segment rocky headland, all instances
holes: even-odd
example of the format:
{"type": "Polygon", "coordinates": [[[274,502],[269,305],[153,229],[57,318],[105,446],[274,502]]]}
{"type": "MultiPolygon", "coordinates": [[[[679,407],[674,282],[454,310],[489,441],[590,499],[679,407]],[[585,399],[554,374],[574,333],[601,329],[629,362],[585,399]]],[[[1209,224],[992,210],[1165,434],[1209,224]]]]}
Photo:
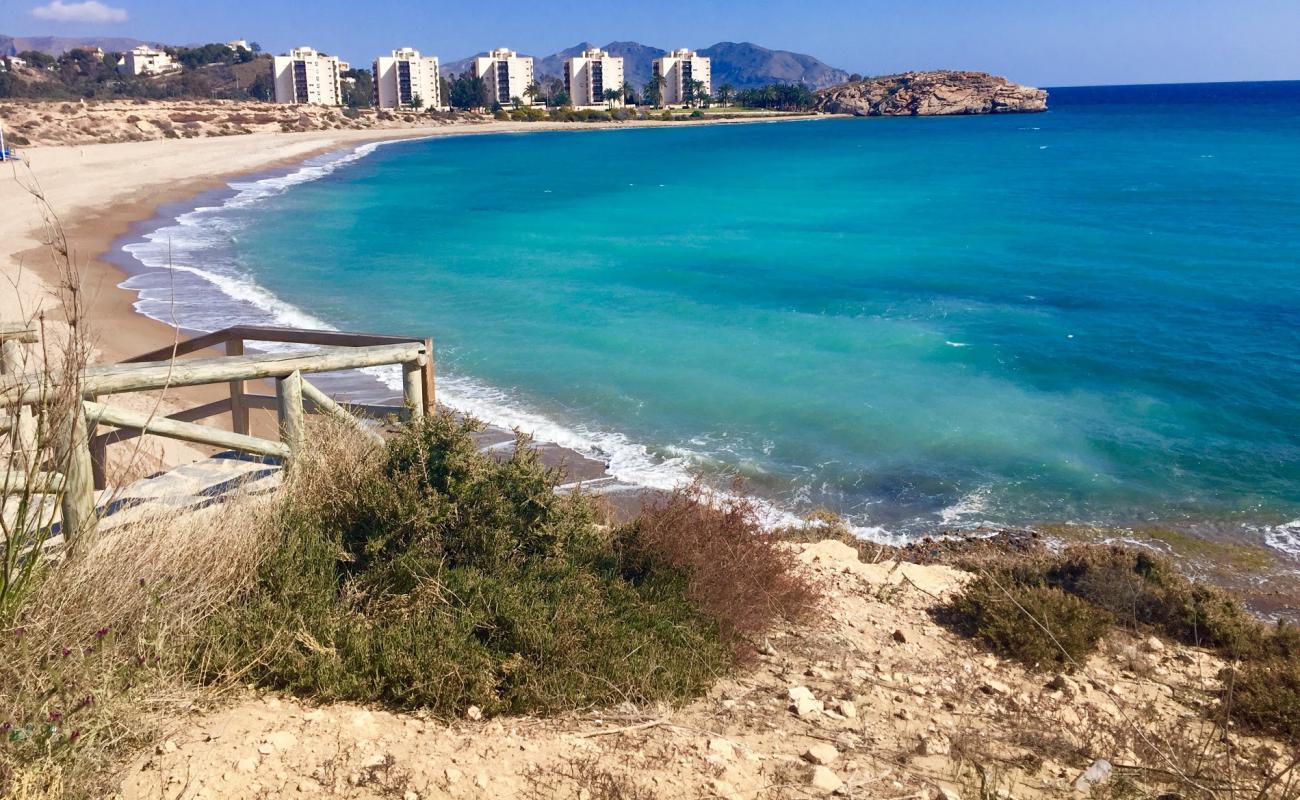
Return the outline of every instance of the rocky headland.
{"type": "Polygon", "coordinates": [[[1013,83],[1002,77],[980,72],[942,70],[926,72],[914,72],[870,78],[825,89],[819,92],[818,110],[827,113],[861,116],[925,116],[1043,112],[1047,110],[1047,94],[1045,90],[1013,83]]]}

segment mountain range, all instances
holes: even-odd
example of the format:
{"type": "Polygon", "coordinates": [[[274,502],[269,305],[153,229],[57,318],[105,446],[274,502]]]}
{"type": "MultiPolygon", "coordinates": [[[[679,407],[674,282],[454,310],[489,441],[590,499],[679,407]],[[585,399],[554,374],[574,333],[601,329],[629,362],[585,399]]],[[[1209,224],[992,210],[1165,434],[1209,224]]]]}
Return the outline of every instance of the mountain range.
{"type": "Polygon", "coordinates": [[[67,37],[47,36],[17,37],[0,34],[0,56],[14,56],[21,52],[36,51],[56,56],[77,48],[101,48],[106,52],[123,52],[144,44],[160,47],[160,43],[124,37],[67,37]]]}
{"type": "MultiPolygon", "coordinates": [[[[721,42],[696,51],[712,59],[712,82],[715,89],[724,84],[741,89],[777,83],[786,84],[804,83],[814,90],[848,82],[850,73],[829,66],[813,56],[768,48],[751,43],[721,42]]],[[[665,54],[666,50],[634,42],[612,42],[600,48],[624,59],[625,79],[639,90],[650,80],[653,60],[665,54]]],[[[549,76],[562,77],[564,60],[597,46],[589,42],[582,43],[546,56],[534,57],[535,74],[539,80],[549,76]]],[[[468,69],[473,56],[443,64],[444,74],[458,74],[468,69]]]]}

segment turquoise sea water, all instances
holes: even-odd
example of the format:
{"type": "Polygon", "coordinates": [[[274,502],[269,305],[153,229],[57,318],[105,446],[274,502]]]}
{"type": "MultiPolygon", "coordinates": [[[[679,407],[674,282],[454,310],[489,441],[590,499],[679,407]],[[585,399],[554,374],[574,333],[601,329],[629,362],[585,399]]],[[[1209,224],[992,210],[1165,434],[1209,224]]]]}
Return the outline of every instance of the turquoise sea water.
{"type": "Polygon", "coordinates": [[[1153,522],[1253,536],[1288,550],[1300,541],[1300,83],[1056,90],[1050,114],[968,118],[837,120],[776,124],[459,137],[388,145],[241,184],[154,228],[127,249],[146,267],[128,284],[142,290],[141,310],[201,329],[243,320],[433,335],[437,342],[443,401],[603,454],[623,476],[661,486],[689,473],[745,476],[755,492],[794,514],[827,506],[875,533],[915,534],[952,526],[1070,521],[1122,524],[1153,522]]]}

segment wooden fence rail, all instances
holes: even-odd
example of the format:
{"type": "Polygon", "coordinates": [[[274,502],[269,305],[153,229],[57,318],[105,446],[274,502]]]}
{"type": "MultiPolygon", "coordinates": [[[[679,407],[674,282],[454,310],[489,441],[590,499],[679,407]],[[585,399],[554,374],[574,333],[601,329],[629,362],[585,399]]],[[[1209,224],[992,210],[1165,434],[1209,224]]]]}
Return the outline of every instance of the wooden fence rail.
{"type": "Polygon", "coordinates": [[[435,408],[433,342],[423,339],[359,333],[239,326],[201,336],[115,364],[89,366],[71,378],[53,373],[19,373],[15,366],[21,363],[19,347],[34,341],[34,330],[20,326],[0,325],[0,342],[4,347],[4,373],[0,377],[0,409],[9,408],[11,420],[18,421],[49,396],[50,387],[77,381],[73,395],[83,397],[84,413],[69,414],[66,430],[58,431],[56,459],[65,471],[20,481],[13,470],[1,478],[12,478],[12,486],[60,493],[63,530],[67,541],[95,528],[94,490],[104,487],[108,446],[144,435],[154,435],[281,459],[290,463],[306,442],[305,413],[324,413],[350,422],[380,443],[384,438],[360,421],[357,416],[422,416],[435,408]],[[304,375],[392,365],[402,369],[403,406],[340,404],[304,379],[304,375]],[[124,409],[100,401],[110,395],[226,383],[231,397],[162,416],[124,409]],[[257,408],[277,411],[278,440],[250,435],[249,410],[257,408]],[[294,343],[305,347],[288,351],[246,354],[246,342],[294,343]],[[246,381],[275,380],[275,396],[248,393],[246,381]],[[200,425],[196,421],[230,413],[231,431],[200,425]],[[179,357],[224,344],[226,355],[183,359],[179,357]],[[99,425],[114,429],[97,435],[99,425]]]}

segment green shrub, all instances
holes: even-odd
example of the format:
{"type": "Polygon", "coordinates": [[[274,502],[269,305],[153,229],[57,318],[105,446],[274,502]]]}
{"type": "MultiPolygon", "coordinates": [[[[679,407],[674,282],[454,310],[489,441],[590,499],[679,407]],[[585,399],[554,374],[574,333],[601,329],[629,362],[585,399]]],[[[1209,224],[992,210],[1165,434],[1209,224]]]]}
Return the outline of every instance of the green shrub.
{"type": "Polygon", "coordinates": [[[1033,578],[1060,588],[1110,612],[1118,622],[1132,630],[1153,628],[1174,639],[1188,644],[1234,650],[1250,645],[1258,624],[1230,597],[1217,588],[1191,583],[1169,559],[1146,551],[1120,547],[1074,546],[1043,567],[1041,575],[1033,578]]]}
{"type": "Polygon", "coordinates": [[[1247,649],[1241,665],[1227,676],[1221,699],[1226,714],[1244,728],[1279,736],[1293,742],[1300,742],[1300,630],[1294,625],[1284,623],[1267,632],[1261,624],[1253,646],[1247,649]]]}
{"type": "Polygon", "coordinates": [[[1037,669],[1056,669],[1083,660],[1094,650],[1113,620],[1108,613],[1055,587],[1025,582],[1021,577],[1008,573],[997,575],[988,572],[969,584],[951,601],[936,612],[939,620],[965,635],[982,639],[996,652],[1037,669]]]}
{"type": "Polygon", "coordinates": [[[555,494],[560,475],[543,467],[535,450],[521,445],[510,458],[495,460],[479,453],[470,435],[476,427],[439,415],[403,433],[370,462],[343,469],[333,465],[292,487],[278,520],[282,545],[262,566],[255,588],[216,619],[194,663],[207,680],[244,669],[249,680],[325,700],[381,701],[399,707],[424,707],[445,718],[476,704],[487,713],[554,712],[598,703],[672,701],[703,691],[733,658],[715,620],[687,600],[688,574],[654,557],[629,564],[627,542],[591,524],[591,510],[583,496],[555,494]]]}

